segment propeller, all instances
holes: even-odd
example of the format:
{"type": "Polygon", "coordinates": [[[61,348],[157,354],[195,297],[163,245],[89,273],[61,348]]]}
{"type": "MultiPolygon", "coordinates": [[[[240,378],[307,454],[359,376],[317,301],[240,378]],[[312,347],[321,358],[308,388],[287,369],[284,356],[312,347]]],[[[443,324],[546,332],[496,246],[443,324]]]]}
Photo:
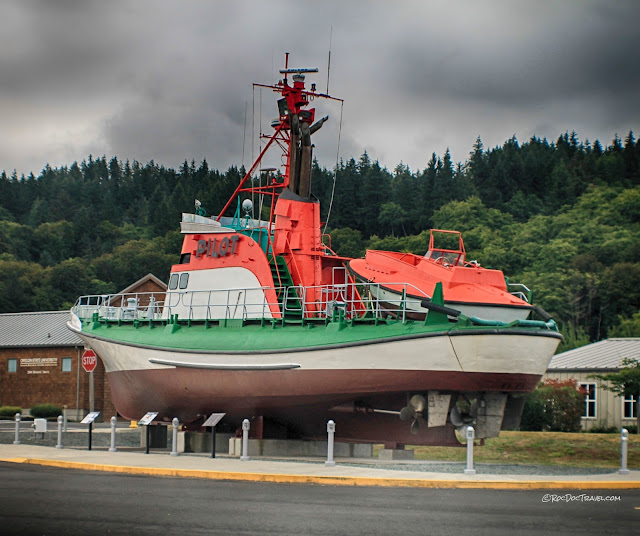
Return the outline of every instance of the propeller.
{"type": "Polygon", "coordinates": [[[466,399],[467,407],[462,410],[457,404],[453,406],[450,412],[450,421],[456,428],[458,432],[464,435],[467,426],[475,424],[478,406],[476,399],[472,402],[466,399]]]}
{"type": "Polygon", "coordinates": [[[403,421],[407,421],[412,420],[410,428],[411,433],[415,435],[419,433],[420,423],[421,421],[425,425],[423,413],[426,407],[426,400],[424,396],[418,394],[412,396],[407,406],[403,407],[400,411],[400,419],[403,421]]]}

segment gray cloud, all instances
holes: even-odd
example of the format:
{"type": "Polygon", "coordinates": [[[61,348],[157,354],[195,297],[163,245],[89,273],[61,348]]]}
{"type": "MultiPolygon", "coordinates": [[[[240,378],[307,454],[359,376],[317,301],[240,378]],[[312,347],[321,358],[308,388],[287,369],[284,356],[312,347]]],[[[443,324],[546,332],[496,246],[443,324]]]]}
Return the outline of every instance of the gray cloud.
{"type": "MultiPolygon", "coordinates": [[[[265,132],[276,108],[270,91],[252,91],[251,82],[275,82],[287,50],[294,66],[317,66],[322,70],[314,79],[323,92],[327,85],[327,51],[332,30],[331,93],[345,99],[340,156],[357,158],[365,150],[391,169],[401,160],[415,170],[424,167],[433,151],[441,155],[450,146],[454,160],[465,160],[478,134],[489,148],[516,134],[522,142],[535,134],[553,139],[567,130],[576,130],[581,137],[609,143],[616,132],[622,136],[639,125],[640,107],[637,91],[640,80],[640,35],[636,28],[640,7],[636,1],[535,2],[501,1],[479,3],[468,0],[451,3],[406,0],[394,3],[361,1],[314,4],[282,0],[269,3],[124,0],[113,2],[1,2],[0,28],[0,118],[0,169],[38,172],[47,162],[55,166],[102,154],[177,167],[185,160],[207,161],[218,170],[239,163],[249,164],[253,136],[261,123],[265,132]]],[[[318,159],[329,168],[335,162],[340,106],[333,102],[316,102],[320,114],[330,113],[331,120],[315,137],[318,159]]]]}

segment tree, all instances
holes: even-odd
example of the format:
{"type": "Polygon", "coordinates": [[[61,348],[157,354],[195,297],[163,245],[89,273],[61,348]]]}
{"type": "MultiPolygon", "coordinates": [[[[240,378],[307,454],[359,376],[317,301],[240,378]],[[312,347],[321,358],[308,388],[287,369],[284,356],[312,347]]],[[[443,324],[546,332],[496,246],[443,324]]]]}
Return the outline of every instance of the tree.
{"type": "Polygon", "coordinates": [[[406,211],[399,204],[392,202],[381,204],[378,220],[380,224],[386,228],[390,229],[392,236],[395,236],[395,229],[402,228],[404,236],[406,236],[405,227],[405,223],[409,222],[409,217],[406,211]]]}
{"type": "Polygon", "coordinates": [[[631,358],[626,358],[622,360],[622,367],[619,371],[606,374],[599,374],[589,375],[589,378],[599,379],[606,382],[602,387],[607,390],[615,393],[620,396],[627,397],[633,396],[635,400],[636,418],[637,433],[640,434],[640,360],[631,358]]]}
{"type": "Polygon", "coordinates": [[[365,247],[361,232],[356,230],[345,227],[346,228],[333,229],[330,233],[331,241],[330,245],[333,251],[342,256],[357,258],[363,256],[365,251],[365,247]]]}
{"type": "Polygon", "coordinates": [[[619,323],[610,330],[609,334],[612,337],[640,337],[640,311],[638,311],[630,318],[619,318],[619,323]]]}

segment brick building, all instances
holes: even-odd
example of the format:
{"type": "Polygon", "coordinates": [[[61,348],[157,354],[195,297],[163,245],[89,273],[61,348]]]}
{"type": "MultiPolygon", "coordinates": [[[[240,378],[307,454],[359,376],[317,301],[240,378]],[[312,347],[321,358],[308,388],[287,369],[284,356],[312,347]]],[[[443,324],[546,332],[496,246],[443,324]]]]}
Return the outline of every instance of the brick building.
{"type": "MultiPolygon", "coordinates": [[[[78,419],[91,410],[100,411],[105,420],[116,413],[111,398],[110,386],[101,360],[91,374],[84,371],[81,362],[84,344],[66,325],[70,311],[44,312],[12,313],[0,314],[0,405],[20,406],[25,413],[33,404],[50,403],[68,407],[68,419],[78,419]],[[91,375],[93,373],[93,409],[90,402],[91,375]]],[[[148,274],[119,294],[130,294],[151,292],[158,293],[159,300],[167,286],[152,274],[148,274]]]]}

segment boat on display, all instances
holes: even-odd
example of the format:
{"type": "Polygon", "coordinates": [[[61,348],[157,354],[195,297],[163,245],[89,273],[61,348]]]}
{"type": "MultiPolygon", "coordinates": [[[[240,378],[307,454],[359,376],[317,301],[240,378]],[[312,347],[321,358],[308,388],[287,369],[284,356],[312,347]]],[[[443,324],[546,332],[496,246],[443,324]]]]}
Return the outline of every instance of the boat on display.
{"type": "Polygon", "coordinates": [[[323,242],[319,203],[311,191],[312,138],[328,117],[317,120],[310,102],[334,98],[305,87],[305,77],[318,69],[289,69],[287,57],[280,82],[272,85],[255,84],[278,94],[278,116],[261,152],[218,217],[207,216],[197,201],[194,214],[182,214],[183,245],[178,263],[171,268],[167,292],[82,296],[73,307],[68,325],[103,361],[116,409],[124,418],[136,420],[149,411],[158,412],[158,420],[168,422],[175,417],[197,429],[210,413],[226,413],[223,423],[235,430],[245,418],[254,418],[252,433],[259,437],[325,438],[328,418],[336,422],[336,440],[393,444],[458,444],[455,429],[473,422],[478,438],[497,436],[504,422],[518,417],[523,394],[534,390],[562,338],[553,321],[479,319],[448,306],[443,296],[446,280],[437,283],[423,302],[423,319],[412,318],[407,297],[423,293],[408,280],[393,287],[397,294],[381,301],[382,284],[355,280],[346,267],[350,259],[335,254],[323,242]],[[282,170],[263,169],[273,148],[279,148],[282,170]]]}
{"type": "Polygon", "coordinates": [[[501,271],[482,267],[477,261],[468,261],[461,233],[457,231],[431,229],[428,249],[425,255],[389,251],[367,250],[364,258],[348,261],[348,268],[355,278],[366,283],[377,283],[372,288],[376,298],[390,309],[404,297],[408,315],[412,318],[424,319],[429,309],[423,305],[424,300],[430,300],[437,283],[442,283],[445,304],[467,316],[474,316],[507,322],[525,319],[535,311],[544,318],[548,319],[542,310],[531,305],[531,292],[526,286],[519,284],[510,284],[501,271]],[[407,283],[419,291],[404,295],[407,283]],[[436,238],[441,240],[439,247],[436,243],[436,238]],[[448,249],[442,245],[454,246],[448,249]]]}

